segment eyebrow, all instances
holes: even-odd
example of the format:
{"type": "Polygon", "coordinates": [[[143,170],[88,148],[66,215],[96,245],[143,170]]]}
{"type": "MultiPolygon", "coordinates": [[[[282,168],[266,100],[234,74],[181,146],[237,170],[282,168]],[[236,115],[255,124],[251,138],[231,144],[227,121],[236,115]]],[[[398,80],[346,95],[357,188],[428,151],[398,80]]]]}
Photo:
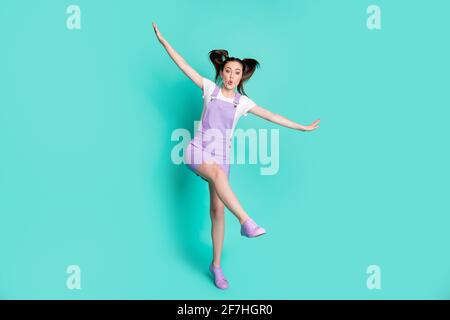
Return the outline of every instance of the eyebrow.
{"type": "MultiPolygon", "coordinates": [[[[230,67],[226,67],[225,69],[232,69],[230,67]]],[[[237,68],[235,69],[241,71],[241,68],[237,68]]]]}

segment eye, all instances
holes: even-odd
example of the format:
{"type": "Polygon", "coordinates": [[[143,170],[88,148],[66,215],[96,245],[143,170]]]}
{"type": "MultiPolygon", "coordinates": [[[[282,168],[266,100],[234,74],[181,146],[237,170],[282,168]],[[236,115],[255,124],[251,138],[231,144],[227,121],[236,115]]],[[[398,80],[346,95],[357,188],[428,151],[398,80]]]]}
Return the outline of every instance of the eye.
{"type": "Polygon", "coordinates": [[[229,72],[228,68],[227,70],[225,70],[226,73],[230,73],[229,72]]]}

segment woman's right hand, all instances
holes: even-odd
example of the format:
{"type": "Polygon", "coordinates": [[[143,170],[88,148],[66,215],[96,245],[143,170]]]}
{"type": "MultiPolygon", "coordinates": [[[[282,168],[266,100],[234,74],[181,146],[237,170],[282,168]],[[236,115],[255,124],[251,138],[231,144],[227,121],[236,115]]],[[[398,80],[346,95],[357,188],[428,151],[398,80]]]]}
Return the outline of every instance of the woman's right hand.
{"type": "Polygon", "coordinates": [[[178,54],[175,50],[169,43],[161,34],[158,29],[157,25],[153,22],[152,24],[156,35],[159,41],[167,52],[171,58],[180,69],[200,88],[202,88],[203,82],[203,78],[191,67],[187,63],[180,54],[178,54]]]}
{"type": "Polygon", "coordinates": [[[153,25],[154,31],[157,37],[159,42],[162,44],[164,40],[163,36],[161,34],[158,29],[157,25],[153,22],[152,25],[153,25]]]}

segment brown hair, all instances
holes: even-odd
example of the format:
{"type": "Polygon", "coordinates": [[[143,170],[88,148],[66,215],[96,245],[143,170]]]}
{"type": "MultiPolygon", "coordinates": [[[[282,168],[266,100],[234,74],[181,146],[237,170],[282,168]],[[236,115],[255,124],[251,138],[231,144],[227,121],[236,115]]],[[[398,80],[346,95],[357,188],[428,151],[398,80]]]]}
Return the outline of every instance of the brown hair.
{"type": "Polygon", "coordinates": [[[216,71],[215,79],[216,83],[220,75],[220,73],[223,69],[226,63],[230,61],[236,61],[240,63],[243,67],[243,71],[241,80],[237,87],[239,93],[245,95],[244,87],[244,83],[252,76],[257,67],[259,67],[259,62],[254,59],[246,58],[241,60],[241,59],[234,57],[229,57],[227,50],[220,49],[216,49],[209,52],[209,57],[212,62],[214,66],[216,71]]]}

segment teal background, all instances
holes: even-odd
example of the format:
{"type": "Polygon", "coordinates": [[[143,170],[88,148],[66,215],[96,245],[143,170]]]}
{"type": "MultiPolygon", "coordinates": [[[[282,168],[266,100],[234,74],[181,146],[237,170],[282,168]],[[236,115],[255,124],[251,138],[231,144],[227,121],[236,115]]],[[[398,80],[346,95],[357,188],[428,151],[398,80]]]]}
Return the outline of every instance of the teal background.
{"type": "Polygon", "coordinates": [[[105,1],[35,1],[1,0],[0,13],[0,299],[450,299],[449,136],[449,21],[449,1],[324,1],[105,1]],[[154,36],[150,22],[156,21],[164,36],[202,76],[213,78],[213,69],[206,55],[212,48],[227,48],[233,56],[258,58],[261,65],[245,89],[257,104],[305,125],[320,117],[320,129],[307,133],[286,129],[252,115],[241,118],[238,128],[280,128],[280,170],[275,176],[261,176],[259,165],[234,165],[231,169],[231,184],[246,210],[269,231],[265,237],[254,239],[241,238],[237,221],[227,209],[225,242],[222,266],[231,283],[229,291],[220,291],[213,286],[207,270],[211,252],[208,185],[185,167],[171,163],[172,132],[179,127],[193,131],[193,122],[200,117],[202,103],[200,90],[174,65],[154,36]],[[366,9],[369,4],[378,4],[382,11],[382,28],[379,32],[366,29],[366,9]],[[81,6],[81,30],[71,31],[66,28],[66,8],[72,3],[81,6]],[[81,267],[81,290],[66,289],[66,267],[73,264],[81,267]],[[368,290],[366,268],[373,264],[381,266],[382,290],[368,290]]]}

